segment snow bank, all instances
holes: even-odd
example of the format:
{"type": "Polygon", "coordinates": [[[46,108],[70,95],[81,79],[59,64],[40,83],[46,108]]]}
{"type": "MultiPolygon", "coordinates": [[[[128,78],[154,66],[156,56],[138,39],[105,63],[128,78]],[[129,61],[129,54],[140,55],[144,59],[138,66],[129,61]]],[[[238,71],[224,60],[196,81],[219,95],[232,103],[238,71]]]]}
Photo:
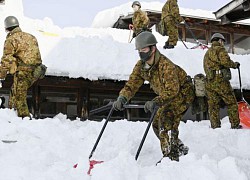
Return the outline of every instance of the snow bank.
{"type": "MultiPolygon", "coordinates": [[[[106,26],[119,14],[117,13],[129,12],[131,7],[131,3],[127,3],[115,8],[104,11],[97,15],[93,24],[101,24],[106,28],[89,28],[71,27],[62,29],[54,24],[50,18],[45,18],[42,20],[26,18],[22,14],[22,0],[16,1],[12,0],[6,2],[6,5],[0,6],[0,22],[3,22],[9,11],[8,7],[13,7],[17,8],[20,15],[17,16],[24,31],[31,33],[37,37],[41,52],[43,61],[48,67],[47,75],[66,76],[73,78],[81,77],[92,80],[104,79],[127,80],[134,66],[139,58],[138,53],[135,49],[133,39],[132,43],[128,43],[130,32],[127,30],[114,29],[106,26]],[[105,18],[109,15],[112,18],[105,18]]],[[[158,41],[158,47],[160,51],[174,62],[184,68],[189,75],[193,76],[199,73],[203,73],[203,57],[206,51],[201,49],[191,50],[187,50],[179,40],[176,48],[171,50],[164,50],[162,47],[167,39],[167,37],[163,37],[155,31],[153,31],[158,41]]],[[[249,59],[249,55],[240,56],[230,54],[232,59],[241,62],[243,88],[250,89],[250,77],[247,72],[250,65],[249,59]]],[[[162,3],[156,2],[147,3],[145,2],[142,7],[158,10],[162,7],[162,3]]],[[[3,47],[6,33],[4,31],[3,23],[0,23],[0,46],[3,47]]],[[[233,75],[232,84],[234,88],[239,88],[239,83],[236,69],[232,71],[233,75]]],[[[198,10],[193,12],[199,13],[207,16],[205,12],[198,10]]],[[[186,43],[190,48],[195,44],[186,43]]],[[[191,13],[191,10],[186,10],[186,13],[191,13]]],[[[3,48],[0,48],[1,55],[3,48]]]]}
{"type": "Polygon", "coordinates": [[[125,120],[109,122],[99,143],[92,159],[97,160],[102,160],[105,162],[95,166],[90,177],[86,174],[89,168],[88,157],[92,149],[104,122],[81,121],[77,120],[73,121],[68,120],[65,115],[59,114],[53,118],[49,118],[31,121],[27,119],[22,120],[16,116],[16,112],[7,109],[5,110],[0,109],[0,140],[17,140],[17,143],[7,144],[0,141],[0,177],[4,177],[4,180],[43,180],[47,179],[54,180],[77,180],[81,179],[86,180],[90,179],[95,180],[126,180],[130,179],[137,180],[150,180],[154,179],[161,180],[167,179],[172,180],[184,180],[188,179],[197,180],[216,180],[220,179],[235,180],[246,180],[250,178],[249,168],[250,170],[250,130],[231,130],[228,116],[222,120],[222,128],[214,130],[209,127],[210,125],[209,121],[195,122],[190,121],[180,124],[180,137],[186,145],[190,147],[189,154],[180,158],[180,162],[173,162],[166,158],[157,166],[154,165],[161,157],[160,145],[151,128],[140,154],[137,162],[134,158],[147,124],[146,122],[130,122],[125,120]],[[74,170],[73,165],[78,163],[78,167],[74,170]]]}

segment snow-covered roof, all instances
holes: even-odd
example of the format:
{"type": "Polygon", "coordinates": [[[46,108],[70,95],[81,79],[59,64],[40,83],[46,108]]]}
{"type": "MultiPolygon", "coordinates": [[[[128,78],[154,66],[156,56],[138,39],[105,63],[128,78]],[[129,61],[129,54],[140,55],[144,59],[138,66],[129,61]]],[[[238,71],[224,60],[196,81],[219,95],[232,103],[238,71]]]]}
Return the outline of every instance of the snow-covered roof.
{"type": "MultiPolygon", "coordinates": [[[[135,64],[139,58],[137,51],[135,51],[134,40],[132,43],[128,43],[130,32],[127,30],[114,29],[109,27],[95,27],[89,28],[71,27],[62,29],[53,24],[52,20],[48,18],[42,20],[32,19],[25,17],[20,13],[16,15],[20,21],[21,27],[24,31],[29,32],[36,36],[38,40],[44,64],[48,66],[47,75],[64,76],[75,78],[81,77],[92,80],[104,79],[127,80],[135,64]]],[[[205,51],[200,49],[192,50],[187,50],[180,41],[174,50],[164,50],[162,47],[167,39],[167,37],[163,37],[155,31],[153,31],[158,41],[158,46],[159,50],[177,64],[184,68],[189,75],[193,76],[199,73],[203,73],[203,58],[205,51]]],[[[100,22],[104,24],[112,24],[112,13],[115,21],[119,16],[118,12],[129,12],[131,7],[126,4],[101,12],[97,15],[93,24],[100,22]]],[[[239,61],[242,65],[242,77],[243,87],[250,89],[250,78],[248,75],[248,68],[250,64],[249,55],[235,55],[229,54],[235,61],[239,61]]],[[[5,35],[3,23],[0,23],[0,46],[3,47],[5,35]]],[[[235,88],[239,87],[237,71],[232,69],[233,75],[232,83],[235,88]]],[[[3,22],[5,17],[10,14],[8,10],[0,8],[0,22],[3,22]]],[[[157,7],[161,7],[162,3],[155,2],[157,3],[148,3],[152,8],[157,7]]],[[[196,13],[202,14],[202,12],[197,9],[196,13]]],[[[11,0],[7,2],[14,2],[15,4],[16,0],[11,0]]],[[[190,47],[195,45],[187,43],[190,47]]],[[[2,54],[2,47],[0,50],[0,54],[2,54]]],[[[207,16],[205,12],[203,16],[207,16]]]]}

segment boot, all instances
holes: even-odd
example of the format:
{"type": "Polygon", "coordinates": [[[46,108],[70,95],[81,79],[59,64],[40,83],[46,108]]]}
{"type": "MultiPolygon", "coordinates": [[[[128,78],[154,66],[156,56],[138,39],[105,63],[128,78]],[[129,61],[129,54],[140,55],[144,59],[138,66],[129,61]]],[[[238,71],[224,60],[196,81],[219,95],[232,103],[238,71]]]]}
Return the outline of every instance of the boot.
{"type": "Polygon", "coordinates": [[[170,152],[169,136],[168,135],[167,131],[165,129],[161,129],[159,134],[161,147],[162,153],[164,157],[167,157],[170,152]]]}
{"type": "Polygon", "coordinates": [[[242,125],[238,124],[240,125],[235,126],[231,126],[231,129],[242,129],[243,128],[242,125]]]}
{"type": "Polygon", "coordinates": [[[179,154],[178,145],[176,144],[171,144],[171,149],[169,154],[168,155],[169,158],[173,161],[179,161],[179,154]]]}
{"type": "Polygon", "coordinates": [[[179,139],[178,145],[179,151],[179,156],[186,155],[187,155],[189,150],[188,146],[185,146],[181,140],[179,139]]]}
{"type": "Polygon", "coordinates": [[[166,44],[162,47],[165,49],[173,49],[174,47],[174,45],[170,45],[168,41],[164,43],[166,44]]]}
{"type": "Polygon", "coordinates": [[[170,159],[175,161],[179,161],[179,141],[178,137],[179,131],[177,130],[171,130],[170,146],[170,151],[169,155],[168,155],[170,159]]]}

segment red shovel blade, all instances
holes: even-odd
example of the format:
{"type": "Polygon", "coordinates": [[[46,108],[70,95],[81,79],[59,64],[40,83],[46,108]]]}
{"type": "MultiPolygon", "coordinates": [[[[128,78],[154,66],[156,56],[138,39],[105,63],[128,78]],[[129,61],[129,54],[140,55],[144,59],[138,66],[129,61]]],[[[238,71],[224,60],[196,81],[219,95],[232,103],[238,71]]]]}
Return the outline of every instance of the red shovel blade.
{"type": "Polygon", "coordinates": [[[248,128],[249,130],[250,126],[250,107],[248,103],[244,101],[240,101],[239,103],[238,101],[238,108],[240,120],[241,123],[244,128],[248,128]]]}
{"type": "Polygon", "coordinates": [[[87,173],[88,175],[92,175],[90,174],[91,172],[91,171],[94,167],[94,165],[99,164],[104,162],[105,161],[100,161],[90,160],[89,163],[90,166],[88,172],[87,173]]]}
{"type": "MultiPolygon", "coordinates": [[[[89,175],[92,175],[90,174],[91,172],[91,171],[94,167],[94,165],[99,164],[104,162],[105,161],[101,161],[89,160],[89,165],[90,165],[89,169],[87,173],[89,175]]],[[[77,168],[78,164],[78,163],[74,165],[73,168],[77,168]]]]}

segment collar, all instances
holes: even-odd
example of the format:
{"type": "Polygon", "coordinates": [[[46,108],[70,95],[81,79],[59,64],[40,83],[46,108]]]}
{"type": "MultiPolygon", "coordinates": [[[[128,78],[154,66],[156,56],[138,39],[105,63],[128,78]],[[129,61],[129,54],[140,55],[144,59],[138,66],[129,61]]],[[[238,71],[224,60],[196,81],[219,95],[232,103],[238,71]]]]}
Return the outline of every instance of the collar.
{"type": "Polygon", "coordinates": [[[154,69],[158,66],[160,57],[161,55],[158,49],[156,49],[154,57],[154,64],[152,65],[151,66],[146,64],[147,63],[142,63],[142,71],[150,71],[154,69]],[[151,67],[148,67],[149,66],[151,67]]]}
{"type": "Polygon", "coordinates": [[[20,27],[17,27],[11,31],[7,34],[7,38],[8,37],[18,32],[22,32],[22,31],[20,27]]]}

